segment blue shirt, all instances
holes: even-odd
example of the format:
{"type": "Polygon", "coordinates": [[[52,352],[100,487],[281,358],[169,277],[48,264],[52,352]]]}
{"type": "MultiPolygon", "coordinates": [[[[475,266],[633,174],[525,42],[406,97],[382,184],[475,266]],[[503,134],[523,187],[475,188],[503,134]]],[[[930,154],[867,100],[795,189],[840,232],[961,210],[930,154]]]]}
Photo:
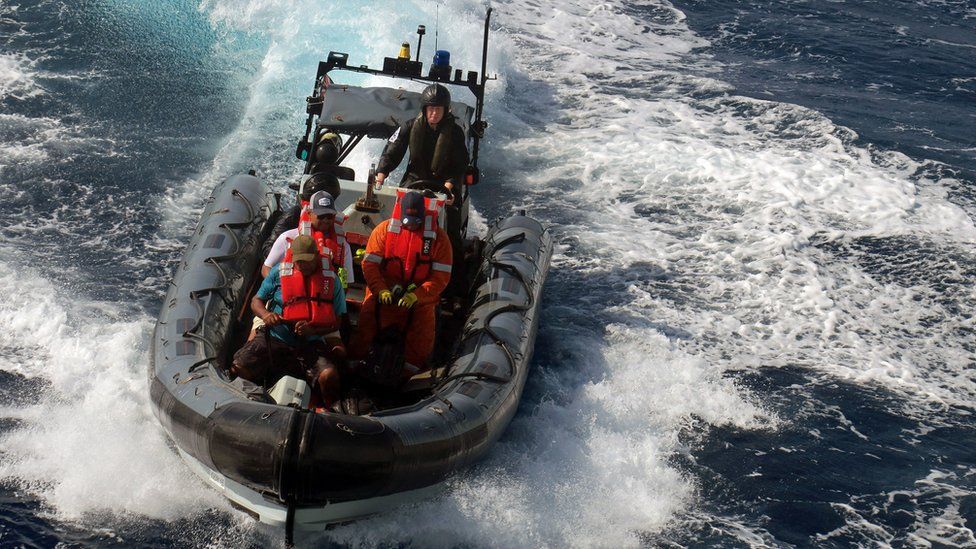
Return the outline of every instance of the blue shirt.
{"type": "MultiPolygon", "coordinates": [[[[279,314],[283,312],[280,273],[280,263],[272,268],[258,290],[256,296],[265,303],[265,307],[271,312],[279,314]]],[[[297,345],[300,341],[288,324],[280,324],[269,328],[269,334],[290,345],[297,345]]],[[[337,279],[334,285],[333,302],[334,313],[337,317],[347,312],[345,294],[344,290],[337,279]]],[[[324,340],[321,335],[303,337],[304,341],[324,340]]]]}

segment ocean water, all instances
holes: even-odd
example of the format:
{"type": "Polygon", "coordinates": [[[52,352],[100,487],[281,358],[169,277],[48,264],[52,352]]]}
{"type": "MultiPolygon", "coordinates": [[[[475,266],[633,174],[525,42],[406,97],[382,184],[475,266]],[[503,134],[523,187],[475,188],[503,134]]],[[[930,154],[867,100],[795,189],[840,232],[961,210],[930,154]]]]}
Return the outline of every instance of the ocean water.
{"type": "MultiPolygon", "coordinates": [[[[813,546],[976,546],[976,376],[976,289],[976,5],[969,1],[774,0],[768,3],[610,0],[604,3],[527,1],[495,4],[489,70],[498,76],[489,89],[486,113],[490,126],[482,151],[483,183],[471,192],[480,217],[489,220],[523,208],[552,227],[559,242],[545,292],[534,365],[518,415],[485,461],[453,479],[440,497],[327,532],[314,542],[325,545],[466,547],[813,546]]],[[[148,338],[168,280],[211,187],[229,175],[252,168],[281,190],[301,172],[293,153],[317,62],[331,50],[347,51],[354,62],[376,64],[425,23],[459,66],[478,66],[484,3],[259,1],[1,0],[0,5],[0,279],[6,295],[0,302],[0,546],[280,546],[283,536],[234,511],[181,464],[151,414],[145,378],[148,338]]],[[[350,160],[360,174],[376,159],[382,143],[369,143],[350,160]]]]}

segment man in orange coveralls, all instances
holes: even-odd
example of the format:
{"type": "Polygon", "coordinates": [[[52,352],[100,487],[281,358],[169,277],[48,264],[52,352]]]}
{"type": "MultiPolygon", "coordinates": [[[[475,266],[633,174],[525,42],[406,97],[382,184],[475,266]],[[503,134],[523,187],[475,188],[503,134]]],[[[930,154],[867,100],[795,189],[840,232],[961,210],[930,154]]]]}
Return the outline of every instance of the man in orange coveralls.
{"type": "Polygon", "coordinates": [[[379,308],[381,330],[389,326],[405,327],[404,378],[427,369],[426,363],[435,343],[436,308],[440,295],[450,280],[452,265],[452,250],[449,235],[437,225],[437,205],[435,199],[426,199],[418,192],[407,192],[396,202],[392,218],[382,222],[371,232],[361,264],[367,287],[358,325],[358,330],[351,347],[356,355],[365,356],[377,333],[376,315],[379,308]]]}

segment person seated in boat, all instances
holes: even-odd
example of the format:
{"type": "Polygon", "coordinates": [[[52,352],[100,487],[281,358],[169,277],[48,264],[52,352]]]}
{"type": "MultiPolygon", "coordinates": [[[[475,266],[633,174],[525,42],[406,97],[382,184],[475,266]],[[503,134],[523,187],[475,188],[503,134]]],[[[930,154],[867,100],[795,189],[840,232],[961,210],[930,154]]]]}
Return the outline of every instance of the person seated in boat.
{"type": "MultiPolygon", "coordinates": [[[[262,277],[267,277],[272,268],[284,258],[290,243],[298,236],[304,234],[314,238],[324,256],[331,258],[332,269],[338,275],[338,279],[344,290],[351,283],[355,282],[352,253],[339,220],[332,195],[326,191],[318,191],[306,201],[308,205],[302,209],[297,225],[281,233],[268,252],[261,270],[262,277]]],[[[255,315],[248,341],[255,337],[257,329],[264,324],[261,317],[255,315]]]]}
{"type": "Polygon", "coordinates": [[[297,227],[302,213],[303,205],[308,204],[313,194],[320,191],[326,191],[336,200],[339,196],[341,189],[338,178],[333,173],[315,173],[303,182],[300,188],[295,205],[283,213],[276,223],[271,233],[271,237],[264,245],[264,255],[268,256],[271,251],[271,242],[277,242],[276,238],[286,231],[297,227]]]}
{"type": "Polygon", "coordinates": [[[359,319],[358,330],[350,346],[352,353],[361,358],[365,358],[379,331],[397,330],[405,336],[403,354],[405,364],[400,376],[402,380],[427,369],[427,360],[433,350],[435,339],[436,307],[440,297],[450,279],[452,267],[452,250],[448,234],[436,224],[437,208],[419,192],[413,191],[403,194],[394,206],[393,217],[380,223],[372,232],[365,249],[362,268],[367,288],[359,319]]]}
{"type": "Polygon", "coordinates": [[[267,276],[269,271],[284,258],[289,243],[299,235],[312,236],[318,244],[321,252],[332,261],[333,270],[338,274],[344,288],[354,281],[353,256],[343,230],[333,195],[326,191],[322,190],[310,195],[307,206],[303,209],[295,226],[281,233],[274,242],[262,266],[262,276],[267,276]]]}
{"type": "Polygon", "coordinates": [[[339,395],[339,374],[337,366],[345,362],[346,354],[338,329],[340,316],[346,313],[345,293],[328,261],[321,256],[316,241],[309,235],[298,235],[290,244],[283,261],[272,268],[251,301],[251,309],[255,316],[263,320],[264,328],[259,330],[253,339],[235,353],[230,371],[237,376],[269,387],[284,375],[308,380],[312,386],[318,389],[324,407],[329,408],[339,395]]]}

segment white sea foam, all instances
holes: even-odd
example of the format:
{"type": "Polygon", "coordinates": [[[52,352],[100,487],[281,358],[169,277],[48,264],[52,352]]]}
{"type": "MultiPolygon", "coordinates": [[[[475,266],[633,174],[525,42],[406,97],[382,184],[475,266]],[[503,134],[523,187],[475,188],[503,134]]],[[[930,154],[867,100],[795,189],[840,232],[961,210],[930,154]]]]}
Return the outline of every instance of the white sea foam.
{"type": "Polygon", "coordinates": [[[829,532],[815,536],[818,541],[828,543],[852,539],[869,540],[880,546],[907,544],[918,547],[970,547],[976,544],[976,535],[963,515],[962,508],[964,501],[972,497],[972,491],[967,488],[976,472],[971,469],[948,471],[935,469],[916,481],[913,488],[882,494],[879,502],[867,501],[862,497],[855,497],[852,504],[835,503],[830,505],[844,521],[843,525],[829,532]],[[879,524],[872,518],[878,514],[888,514],[901,513],[914,515],[913,525],[907,535],[907,539],[899,538],[901,532],[885,524],[879,524]],[[937,516],[931,509],[942,510],[937,516]]]}
{"type": "Polygon", "coordinates": [[[8,97],[22,99],[39,95],[44,92],[36,80],[37,74],[34,61],[21,54],[5,54],[0,54],[0,99],[8,97]]]}
{"type": "Polygon", "coordinates": [[[43,117],[33,118],[17,114],[0,113],[0,133],[4,138],[0,143],[0,173],[6,167],[25,162],[35,162],[47,160],[50,152],[47,146],[57,140],[61,124],[57,119],[43,117]]]}
{"type": "MultiPolygon", "coordinates": [[[[972,492],[968,487],[976,474],[972,468],[963,470],[951,471],[933,470],[924,478],[915,482],[915,490],[906,494],[914,500],[935,502],[943,512],[938,516],[925,516],[920,513],[916,516],[916,527],[909,537],[910,542],[918,546],[935,545],[950,547],[971,547],[976,545],[976,535],[969,520],[964,516],[961,509],[965,502],[972,497],[972,492]]],[[[892,499],[892,493],[889,497],[889,503],[892,499]]]]}
{"type": "Polygon", "coordinates": [[[84,301],[66,289],[55,288],[28,267],[10,268],[6,249],[0,264],[0,286],[14,290],[0,304],[0,349],[5,350],[0,369],[43,383],[32,387],[32,394],[18,397],[29,404],[0,408],[0,416],[18,420],[20,426],[1,435],[0,481],[22,484],[42,499],[51,513],[60,519],[77,520],[102,512],[129,513],[170,520],[224,504],[193,477],[170,449],[150,410],[146,385],[146,341],[153,322],[148,318],[126,318],[115,304],[84,301]]]}
{"type": "MultiPolygon", "coordinates": [[[[976,394],[961,365],[966,364],[965,340],[958,336],[929,337],[918,319],[945,316],[944,330],[971,325],[971,320],[950,313],[919,284],[882,281],[851,262],[838,262],[810,242],[813,237],[844,242],[862,237],[919,239],[969,257],[976,229],[965,211],[946,200],[941,182],[918,177],[921,165],[897,153],[880,153],[853,145],[855,135],[815,112],[796,106],[710,93],[722,86],[688,78],[671,65],[700,42],[684,38],[688,31],[660,32],[650,47],[662,50],[644,61],[616,35],[601,43],[580,44],[581,33],[612,18],[609,26],[620,27],[624,12],[585,18],[581,7],[565,20],[568,28],[553,29],[550,19],[535,17],[535,8],[524,8],[518,23],[520,40],[529,51],[520,65],[548,83],[553,96],[534,99],[540,111],[560,104],[559,119],[545,123],[542,133],[513,128],[497,159],[531,155],[547,159],[542,168],[512,173],[538,204],[556,204],[578,213],[565,229],[577,243],[567,268],[590,270],[598,277],[636,278],[634,271],[652,263],[675,279],[650,291],[638,284],[629,289],[638,299],[621,312],[680,327],[696,336],[681,344],[692,353],[730,368],[797,364],[863,382],[881,383],[908,395],[967,405],[976,394]],[[635,64],[648,70],[648,87],[655,79],[667,82],[664,93],[630,92],[631,76],[605,70],[635,64]],[[588,70],[606,77],[600,81],[579,75],[588,70]],[[668,93],[688,87],[693,94],[668,93]]],[[[563,3],[558,10],[573,11],[563,3]]]]}
{"type": "MultiPolygon", "coordinates": [[[[0,113],[0,175],[6,169],[18,165],[38,166],[48,162],[67,163],[77,160],[79,156],[97,154],[104,157],[122,155],[118,145],[114,140],[92,136],[89,128],[64,123],[59,119],[51,117],[31,117],[18,114],[0,113]]],[[[10,180],[0,180],[0,186],[12,186],[10,180]]]]}

